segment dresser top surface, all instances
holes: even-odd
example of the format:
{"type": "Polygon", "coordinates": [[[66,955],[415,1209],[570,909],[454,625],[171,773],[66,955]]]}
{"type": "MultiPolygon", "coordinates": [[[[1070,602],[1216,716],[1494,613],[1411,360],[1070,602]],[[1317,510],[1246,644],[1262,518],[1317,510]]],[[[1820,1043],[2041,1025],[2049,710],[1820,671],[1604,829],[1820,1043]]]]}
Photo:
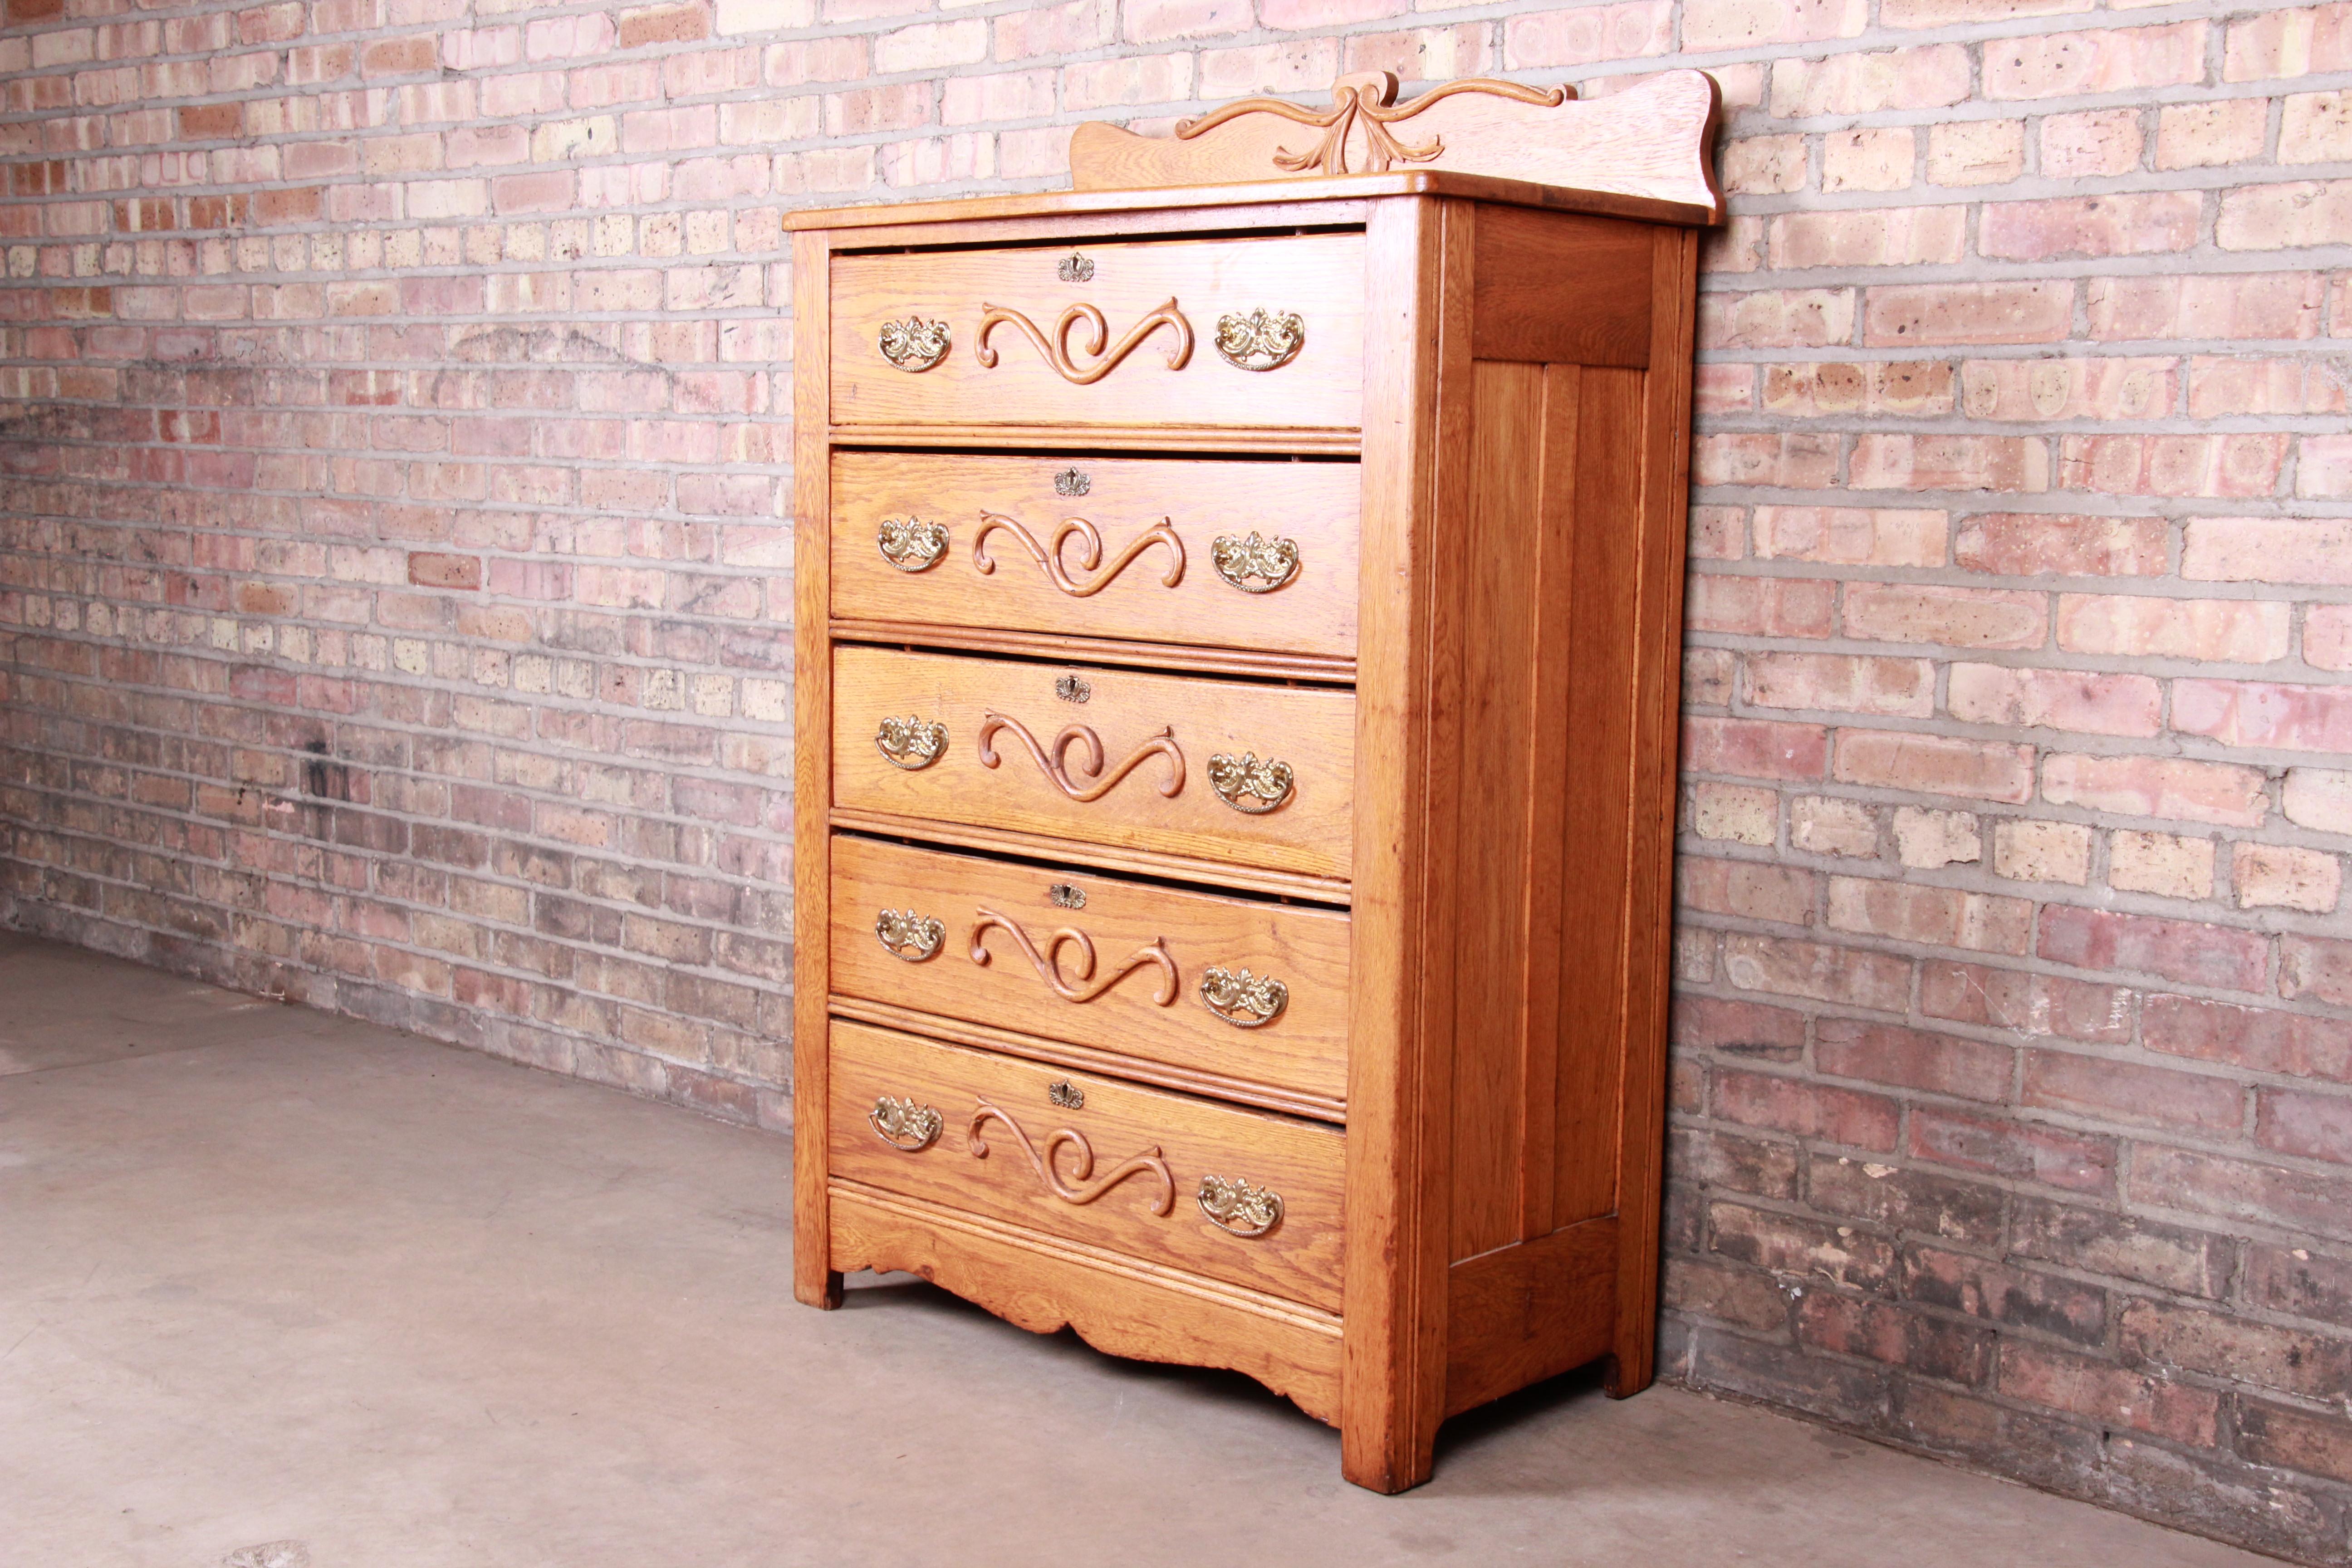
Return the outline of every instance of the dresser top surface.
{"type": "Polygon", "coordinates": [[[1568,189],[1525,181],[1436,170],[1395,171],[1180,187],[1042,192],[919,202],[810,209],[788,215],[783,225],[789,230],[831,230],[1139,211],[1339,203],[1412,196],[1450,196],[1512,205],[1691,226],[1706,226],[1717,221],[1712,210],[1695,205],[1600,191],[1568,189]]]}

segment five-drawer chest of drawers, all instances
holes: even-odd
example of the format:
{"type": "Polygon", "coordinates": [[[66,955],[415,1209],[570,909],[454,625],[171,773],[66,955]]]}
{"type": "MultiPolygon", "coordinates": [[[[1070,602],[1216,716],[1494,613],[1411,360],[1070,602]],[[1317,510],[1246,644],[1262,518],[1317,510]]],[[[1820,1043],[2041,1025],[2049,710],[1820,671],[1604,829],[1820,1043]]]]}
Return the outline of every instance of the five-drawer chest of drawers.
{"type": "Polygon", "coordinates": [[[1075,1331],[1113,1353],[1239,1369],[1339,1428],[1346,1477],[1386,1492],[1424,1480],[1444,1417],[1595,1359],[1621,1395],[1650,1381],[1657,1264],[1678,647],[1696,235],[1720,210],[1706,165],[1714,86],[1686,71],[1593,102],[1506,82],[1459,82],[1397,105],[1392,79],[1342,78],[1329,110],[1247,100],[1155,138],[1081,126],[1071,151],[1076,191],[806,214],[795,218],[796,771],[795,1248],[800,1299],[836,1306],[846,1271],[911,1269],[1028,1329],[1075,1331]]]}

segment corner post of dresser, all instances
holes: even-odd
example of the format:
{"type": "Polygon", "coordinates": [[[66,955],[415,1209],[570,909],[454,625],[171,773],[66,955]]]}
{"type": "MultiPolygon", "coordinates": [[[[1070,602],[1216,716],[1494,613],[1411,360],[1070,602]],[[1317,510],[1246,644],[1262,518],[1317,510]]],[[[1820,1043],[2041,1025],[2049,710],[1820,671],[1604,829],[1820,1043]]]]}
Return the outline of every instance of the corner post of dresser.
{"type": "Polygon", "coordinates": [[[1662,224],[1654,230],[1652,339],[1644,394],[1636,621],[1634,766],[1639,797],[1657,804],[1633,823],[1628,881],[1625,1068],[1621,1102],[1617,1303],[1605,1390],[1622,1398],[1646,1389],[1654,1376],[1673,932],[1673,858],[1676,812],[1683,607],[1686,555],[1696,273],[1700,230],[1662,224]]]}
{"type": "Polygon", "coordinates": [[[1447,481],[1467,437],[1468,265],[1472,203],[1417,195],[1374,202],[1368,220],[1366,338],[1362,426],[1360,591],[1353,872],[1341,1417],[1343,1475],[1379,1492],[1398,1492],[1428,1479],[1446,1394],[1454,928],[1450,890],[1461,641],[1460,574],[1447,567],[1446,531],[1460,531],[1458,485],[1447,481]]]}
{"type": "Polygon", "coordinates": [[[803,1302],[825,1309],[841,1305],[842,1276],[832,1268],[830,1208],[827,1194],[828,1103],[827,1055],[830,915],[831,670],[829,653],[829,278],[832,233],[814,229],[793,237],[793,611],[795,650],[793,1064],[795,1296],[803,1302]]]}

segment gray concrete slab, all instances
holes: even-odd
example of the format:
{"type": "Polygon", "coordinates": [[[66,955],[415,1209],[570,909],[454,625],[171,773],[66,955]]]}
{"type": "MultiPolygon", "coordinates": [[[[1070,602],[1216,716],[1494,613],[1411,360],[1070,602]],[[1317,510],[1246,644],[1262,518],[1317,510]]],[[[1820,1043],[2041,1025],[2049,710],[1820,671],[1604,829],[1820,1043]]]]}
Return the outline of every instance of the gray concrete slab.
{"type": "Polygon", "coordinates": [[[67,949],[0,936],[0,1016],[15,1068],[0,1080],[0,1562],[35,1565],[281,1568],[1134,1564],[1703,1564],[2221,1567],[2263,1560],[2119,1516],[1963,1473],[1766,1413],[1662,1388],[1620,1404],[1569,1379],[1449,1426],[1437,1480],[1407,1497],[1381,1500],[1339,1482],[1336,1436],[1237,1376],[1115,1361],[1066,1336],[1034,1338],[914,1280],[861,1281],[844,1310],[822,1315],[790,1300],[788,1148],[785,1141],[355,1023],[229,995],[67,949]]]}

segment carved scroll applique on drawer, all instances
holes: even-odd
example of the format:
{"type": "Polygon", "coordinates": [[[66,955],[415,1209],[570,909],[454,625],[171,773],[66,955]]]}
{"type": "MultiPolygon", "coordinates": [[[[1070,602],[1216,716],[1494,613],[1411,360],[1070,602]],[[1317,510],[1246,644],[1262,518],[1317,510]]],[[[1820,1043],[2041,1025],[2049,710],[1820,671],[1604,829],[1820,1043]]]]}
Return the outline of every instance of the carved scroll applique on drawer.
{"type": "Polygon", "coordinates": [[[1157,1177],[1161,1187],[1148,1206],[1150,1213],[1163,1216],[1171,1211],[1175,1188],[1171,1173],[1155,1144],[1124,1161],[1099,1177],[1094,1177],[1095,1154],[1084,1134],[1071,1128],[1058,1129],[1047,1135],[1041,1152],[1013,1118],[983,1100],[974,1110],[967,1133],[967,1149],[975,1159],[987,1159],[990,1147],[981,1135],[982,1127],[992,1121],[1002,1124],[1018,1142],[1045,1187],[1055,1195],[1076,1206],[1091,1204],[1130,1176],[1144,1173],[1157,1177]],[[1077,1156],[1066,1178],[1059,1167],[1058,1152],[1064,1147],[1074,1148],[1077,1156]]]}
{"type": "Polygon", "coordinates": [[[1067,518],[1055,528],[1049,543],[1041,543],[1020,521],[1005,515],[983,511],[971,554],[974,570],[982,574],[992,574],[996,565],[984,548],[992,532],[1010,532],[1059,590],[1073,597],[1088,597],[1102,591],[1141,554],[1155,544],[1166,546],[1172,557],[1160,581],[1171,589],[1181,583],[1185,563],[1182,542],[1165,520],[1136,537],[1091,580],[1082,582],[1072,576],[1064,563],[1065,544],[1075,535],[1082,545],[1075,562],[1079,571],[1093,573],[1102,564],[1102,541],[1098,529],[1087,518],[1067,518]]]}
{"type": "Polygon", "coordinates": [[[1153,1000],[1161,1006],[1172,1005],[1177,996],[1180,974],[1160,937],[1139,948],[1104,978],[1094,980],[1097,956],[1090,938],[1076,928],[1065,927],[1054,931],[1042,951],[1020,924],[995,911],[981,908],[970,939],[970,957],[974,963],[985,967],[992,963],[992,955],[985,945],[985,936],[993,929],[1005,932],[1052,991],[1066,1001],[1082,1005],[1097,999],[1137,970],[1156,966],[1160,971],[1160,984],[1153,1000]],[[1064,974],[1061,954],[1066,945],[1076,951],[1074,975],[1064,974]]]}
{"type": "Polygon", "coordinates": [[[1147,315],[1114,344],[1109,342],[1108,322],[1101,310],[1088,303],[1075,304],[1061,314],[1050,337],[1019,310],[984,303],[974,354],[982,368],[995,368],[1000,356],[988,342],[993,328],[1008,324],[1019,331],[1065,379],[1076,384],[1091,384],[1108,374],[1152,333],[1163,326],[1173,330],[1177,342],[1166,351],[1166,364],[1172,371],[1187,364],[1193,346],[1193,331],[1172,297],[1147,315]],[[1082,321],[1089,328],[1088,338],[1077,351],[1092,363],[1081,363],[1070,353],[1069,340],[1073,329],[1082,321]]]}
{"type": "Polygon", "coordinates": [[[1001,760],[992,742],[999,731],[1008,731],[1016,738],[1050,781],[1071,800],[1087,804],[1106,795],[1129,773],[1156,754],[1166,758],[1170,765],[1169,778],[1159,787],[1162,796],[1172,797],[1181,792],[1185,763],[1182,754],[1172,739],[1172,730],[1164,727],[1106,774],[1105,754],[1099,736],[1087,725],[1070,725],[1060,731],[1050,748],[1043,745],[1016,720],[991,710],[985,714],[978,734],[978,757],[983,767],[997,768],[1001,760]],[[1084,746],[1084,754],[1076,759],[1075,779],[1068,753],[1074,745],[1084,746]]]}

